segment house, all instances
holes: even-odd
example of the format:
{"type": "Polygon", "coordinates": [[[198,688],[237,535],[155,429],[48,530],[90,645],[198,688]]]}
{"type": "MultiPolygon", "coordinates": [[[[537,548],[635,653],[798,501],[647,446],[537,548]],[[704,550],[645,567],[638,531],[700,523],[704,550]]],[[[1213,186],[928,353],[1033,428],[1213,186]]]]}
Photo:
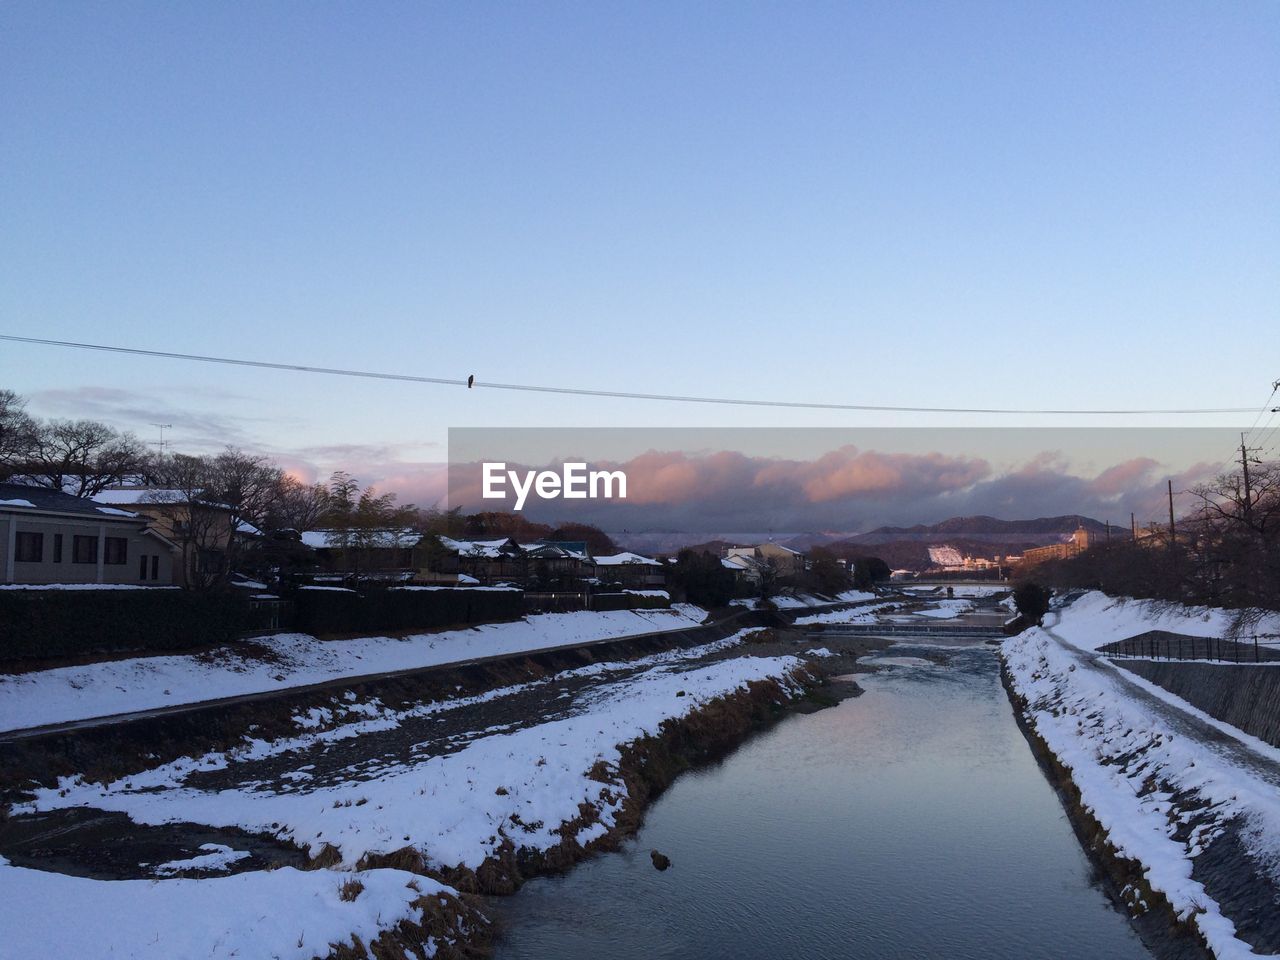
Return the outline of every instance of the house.
{"type": "Polygon", "coordinates": [[[806,568],[805,554],[771,541],[758,545],[755,549],[757,557],[764,562],[772,561],[780,577],[788,577],[802,574],[806,568]]]}
{"type": "Polygon", "coordinates": [[[347,570],[361,571],[378,570],[411,570],[414,566],[414,552],[423,536],[411,528],[376,530],[317,530],[300,532],[300,542],[313,551],[321,567],[330,571],[347,570]]]}
{"type": "Polygon", "coordinates": [[[147,516],[41,487],[0,482],[0,582],[10,584],[98,584],[171,586],[179,579],[181,548],[159,531],[147,516]]]}
{"type": "Polygon", "coordinates": [[[666,586],[663,565],[656,560],[630,552],[623,552],[618,554],[606,556],[598,556],[594,558],[598,577],[601,581],[621,584],[626,589],[662,589],[666,586]]]}
{"type": "Polygon", "coordinates": [[[595,563],[591,558],[584,542],[543,541],[520,545],[525,557],[525,579],[526,585],[543,589],[581,589],[583,581],[595,577],[595,563]]]}
{"type": "Polygon", "coordinates": [[[193,498],[181,490],[143,486],[121,487],[103,490],[93,498],[95,503],[130,511],[148,519],[155,530],[181,548],[178,582],[184,585],[219,577],[228,572],[230,557],[241,543],[260,537],[260,531],[238,517],[234,509],[224,504],[193,498]]]}
{"type": "Polygon", "coordinates": [[[525,573],[525,553],[512,538],[506,538],[477,541],[458,540],[441,535],[435,538],[434,549],[425,550],[426,568],[418,570],[418,579],[427,582],[457,582],[459,577],[464,575],[485,584],[524,579],[525,573]]]}

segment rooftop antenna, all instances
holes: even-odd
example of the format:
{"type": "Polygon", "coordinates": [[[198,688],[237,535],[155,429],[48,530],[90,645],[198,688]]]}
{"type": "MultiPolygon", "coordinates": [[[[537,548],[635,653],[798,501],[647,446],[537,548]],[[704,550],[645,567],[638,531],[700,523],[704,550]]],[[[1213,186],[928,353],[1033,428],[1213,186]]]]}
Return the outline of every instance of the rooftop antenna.
{"type": "Polygon", "coordinates": [[[156,444],[162,456],[164,454],[167,444],[164,438],[164,430],[173,428],[173,424],[152,423],[151,425],[158,428],[160,439],[156,444]]]}

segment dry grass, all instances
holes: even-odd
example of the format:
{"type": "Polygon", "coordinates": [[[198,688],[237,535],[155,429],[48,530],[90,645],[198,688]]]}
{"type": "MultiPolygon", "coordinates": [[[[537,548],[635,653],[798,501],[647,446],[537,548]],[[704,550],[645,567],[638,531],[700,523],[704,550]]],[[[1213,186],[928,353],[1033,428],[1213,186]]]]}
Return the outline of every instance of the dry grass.
{"type": "Polygon", "coordinates": [[[365,888],[363,883],[354,877],[344,881],[340,889],[340,899],[344,902],[352,902],[358,898],[365,888]]]}

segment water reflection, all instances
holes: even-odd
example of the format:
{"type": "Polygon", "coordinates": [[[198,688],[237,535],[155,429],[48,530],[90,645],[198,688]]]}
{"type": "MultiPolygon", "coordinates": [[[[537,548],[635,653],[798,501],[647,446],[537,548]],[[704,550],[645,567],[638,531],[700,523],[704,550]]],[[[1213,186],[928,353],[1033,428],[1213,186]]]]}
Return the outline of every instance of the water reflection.
{"type": "Polygon", "coordinates": [[[496,954],[500,960],[598,958],[898,958],[1123,959],[1149,957],[1127,924],[1092,881],[1090,867],[1014,721],[990,647],[896,646],[890,655],[930,661],[930,665],[895,665],[862,680],[866,694],[819,713],[789,718],[715,766],[683,776],[651,809],[639,837],[622,852],[585,862],[565,877],[536,880],[492,906],[506,932],[496,954]],[[661,874],[649,862],[651,847],[670,855],[674,866],[661,874]]]}

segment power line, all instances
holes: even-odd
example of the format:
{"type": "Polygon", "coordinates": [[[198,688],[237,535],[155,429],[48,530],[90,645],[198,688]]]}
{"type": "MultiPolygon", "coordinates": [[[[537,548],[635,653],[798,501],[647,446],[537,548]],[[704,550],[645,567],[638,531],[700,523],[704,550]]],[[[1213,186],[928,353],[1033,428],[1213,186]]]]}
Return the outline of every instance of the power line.
{"type": "MultiPolygon", "coordinates": [[[[813,409],[878,412],[965,414],[1098,416],[1179,414],[1184,415],[1249,413],[1254,407],[1148,409],[1059,409],[969,408],[806,402],[648,393],[616,390],[601,390],[560,386],[486,382],[476,379],[473,387],[500,390],[653,401],[800,409],[813,409]]],[[[149,357],[358,378],[455,386],[469,386],[468,378],[449,378],[326,367],[141,349],[137,348],[0,334],[0,340],[149,357]]]]}

